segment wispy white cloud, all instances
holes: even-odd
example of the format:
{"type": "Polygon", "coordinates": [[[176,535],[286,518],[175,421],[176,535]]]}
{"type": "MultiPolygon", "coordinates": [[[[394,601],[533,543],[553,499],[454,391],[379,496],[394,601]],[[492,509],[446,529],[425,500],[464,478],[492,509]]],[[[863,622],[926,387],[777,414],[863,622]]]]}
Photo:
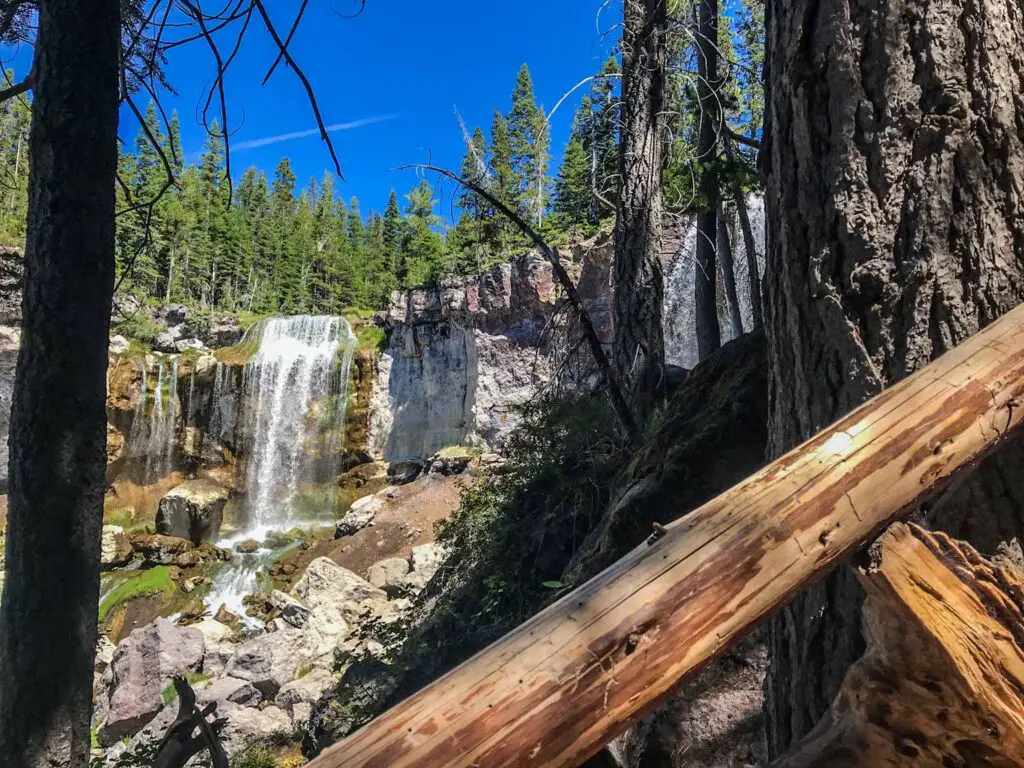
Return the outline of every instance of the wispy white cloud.
{"type": "MultiPolygon", "coordinates": [[[[232,142],[232,151],[246,150],[303,138],[319,135],[319,128],[312,129],[282,134],[237,142],[232,142]]],[[[339,123],[326,126],[327,132],[335,132],[348,130],[396,119],[398,115],[382,115],[357,120],[345,123],[339,123]]]]}

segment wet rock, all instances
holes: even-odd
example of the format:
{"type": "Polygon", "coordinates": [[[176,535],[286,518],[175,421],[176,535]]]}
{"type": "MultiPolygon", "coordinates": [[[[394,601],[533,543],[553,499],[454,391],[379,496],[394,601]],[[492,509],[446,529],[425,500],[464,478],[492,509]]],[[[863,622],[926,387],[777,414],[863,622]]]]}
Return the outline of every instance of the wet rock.
{"type": "Polygon", "coordinates": [[[169,491],[160,501],[156,519],[156,527],[158,533],[186,538],[196,544],[216,539],[219,534],[223,516],[223,509],[229,497],[228,489],[210,480],[190,480],[169,491]]]}
{"type": "Polygon", "coordinates": [[[383,501],[373,496],[367,496],[359,499],[351,505],[351,507],[337,524],[335,530],[335,538],[351,535],[371,524],[375,515],[383,506],[383,501]]]}
{"type": "Polygon", "coordinates": [[[218,609],[214,617],[216,621],[231,628],[238,628],[241,624],[241,618],[227,609],[226,604],[221,604],[218,609]]]}
{"type": "Polygon", "coordinates": [[[367,579],[370,583],[391,595],[411,569],[409,563],[405,558],[389,558],[373,564],[368,570],[367,579]]]}
{"type": "Polygon", "coordinates": [[[188,540],[180,537],[155,534],[131,534],[129,538],[133,550],[140,555],[147,566],[156,565],[172,565],[176,563],[178,558],[193,550],[193,544],[188,540]]]}
{"type": "Polygon", "coordinates": [[[102,527],[101,540],[101,566],[102,570],[108,570],[126,565],[131,560],[133,553],[132,545],[122,527],[113,525],[106,525],[102,527]]]}
{"type": "Polygon", "coordinates": [[[127,338],[121,335],[110,336],[108,350],[111,355],[121,355],[127,353],[130,347],[130,343],[127,338]]]}
{"type": "Polygon", "coordinates": [[[252,539],[248,539],[239,543],[235,546],[235,550],[241,553],[253,553],[260,549],[260,543],[252,539]]]}
{"type": "Polygon", "coordinates": [[[202,632],[188,627],[179,627],[160,617],[153,623],[133,631],[117,646],[111,663],[112,679],[109,713],[100,734],[101,742],[107,746],[136,732],[159,712],[162,706],[161,693],[174,675],[188,670],[195,671],[201,668],[205,650],[205,640],[202,632]]]}
{"type": "Polygon", "coordinates": [[[240,645],[227,667],[227,675],[250,682],[265,698],[274,699],[281,687],[294,679],[304,657],[301,651],[304,647],[303,634],[299,630],[289,628],[278,631],[259,635],[240,645]]]}

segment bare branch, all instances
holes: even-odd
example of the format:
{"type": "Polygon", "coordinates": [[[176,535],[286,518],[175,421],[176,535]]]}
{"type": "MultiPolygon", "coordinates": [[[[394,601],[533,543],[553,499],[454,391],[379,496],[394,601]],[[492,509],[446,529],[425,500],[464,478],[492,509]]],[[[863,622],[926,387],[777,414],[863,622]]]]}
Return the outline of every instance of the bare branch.
{"type": "Polygon", "coordinates": [[[283,50],[288,48],[306,10],[308,5],[308,0],[302,0],[299,10],[293,23],[284,41],[283,48],[277,55],[262,82],[261,85],[265,86],[283,57],[283,50]]]}
{"type": "Polygon", "coordinates": [[[253,0],[253,4],[260,14],[269,33],[278,47],[283,58],[302,83],[315,116],[322,139],[327,146],[339,179],[344,180],[339,161],[336,154],[334,146],[321,115],[319,107],[313,90],[303,71],[297,64],[280,37],[261,0],[253,0]]]}

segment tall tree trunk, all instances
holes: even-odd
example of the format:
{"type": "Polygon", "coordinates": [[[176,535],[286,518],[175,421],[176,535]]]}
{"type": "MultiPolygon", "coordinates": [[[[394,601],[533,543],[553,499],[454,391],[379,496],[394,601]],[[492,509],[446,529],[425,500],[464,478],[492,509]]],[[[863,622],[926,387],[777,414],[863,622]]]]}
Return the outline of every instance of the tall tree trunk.
{"type": "Polygon", "coordinates": [[[623,91],[621,117],[619,164],[621,185],[615,231],[614,337],[613,341],[614,363],[621,381],[632,384],[641,421],[655,402],[664,380],[664,343],[662,322],[663,278],[660,260],[663,242],[663,202],[662,197],[664,101],[666,53],[665,40],[667,18],[665,0],[624,0],[623,51],[623,91]]]}
{"type": "Polygon", "coordinates": [[[735,276],[733,254],[730,238],[729,224],[724,206],[720,203],[717,212],[717,245],[730,321],[731,338],[737,338],[743,334],[743,326],[736,285],[735,276]]]}
{"type": "Polygon", "coordinates": [[[697,156],[701,165],[699,189],[705,207],[697,216],[697,240],[695,250],[695,320],[699,359],[703,360],[722,345],[717,310],[716,259],[717,215],[719,196],[716,157],[718,135],[722,122],[718,75],[718,0],[699,0],[698,15],[697,53],[698,65],[697,94],[699,117],[697,156]]]}
{"type": "MultiPolygon", "coordinates": [[[[756,244],[750,220],[746,198],[740,185],[736,183],[733,188],[733,196],[744,244],[746,263],[747,261],[749,287],[752,315],[753,330],[760,330],[764,327],[762,302],[762,289],[758,266],[756,244]]],[[[723,144],[727,157],[732,162],[735,158],[734,149],[729,139],[725,137],[723,144]]]]}
{"type": "Polygon", "coordinates": [[[120,3],[116,0],[42,0],[39,6],[33,115],[30,136],[30,169],[23,308],[24,326],[13,397],[10,437],[10,481],[6,581],[0,611],[0,729],[5,765],[86,767],[90,741],[92,669],[96,642],[100,536],[105,470],[105,377],[114,263],[114,223],[120,3]]]}
{"type": "MultiPolygon", "coordinates": [[[[1020,128],[1024,97],[1014,84],[1024,79],[1024,15],[1018,0],[953,0],[829,3],[818,0],[767,4],[768,98],[765,163],[769,197],[766,329],[770,353],[770,452],[777,456],[881,389],[949,349],[1024,298],[1024,134],[1020,128]]],[[[806,592],[771,624],[772,663],[766,684],[769,748],[776,755],[808,731],[829,706],[850,663],[861,654],[860,588],[847,570],[806,592]]],[[[933,523],[988,555],[1017,551],[1024,531],[1024,484],[1018,478],[1024,451],[1018,441],[983,463],[973,477],[930,512],[933,523]]]]}

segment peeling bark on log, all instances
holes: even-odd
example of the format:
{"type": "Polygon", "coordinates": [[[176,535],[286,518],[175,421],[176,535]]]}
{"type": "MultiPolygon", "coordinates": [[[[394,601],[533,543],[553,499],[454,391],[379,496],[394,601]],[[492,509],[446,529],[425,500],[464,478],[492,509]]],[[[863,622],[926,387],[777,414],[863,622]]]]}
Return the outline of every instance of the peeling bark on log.
{"type": "Polygon", "coordinates": [[[677,682],[732,646],[763,619],[906,511],[931,498],[979,460],[1024,419],[1024,307],[1020,307],[935,362],[876,397],[822,433],[675,524],[478,655],[330,749],[311,765],[321,768],[443,766],[577,766],[662,701],[677,682]]]}
{"type": "Polygon", "coordinates": [[[858,578],[868,595],[864,608],[864,629],[869,643],[866,655],[851,668],[831,709],[809,736],[773,765],[777,768],[827,765],[831,768],[903,766],[912,764],[921,768],[955,766],[1020,766],[1024,759],[1024,573],[991,564],[967,544],[913,525],[896,524],[872,547],[870,566],[858,570],[858,578]]]}

